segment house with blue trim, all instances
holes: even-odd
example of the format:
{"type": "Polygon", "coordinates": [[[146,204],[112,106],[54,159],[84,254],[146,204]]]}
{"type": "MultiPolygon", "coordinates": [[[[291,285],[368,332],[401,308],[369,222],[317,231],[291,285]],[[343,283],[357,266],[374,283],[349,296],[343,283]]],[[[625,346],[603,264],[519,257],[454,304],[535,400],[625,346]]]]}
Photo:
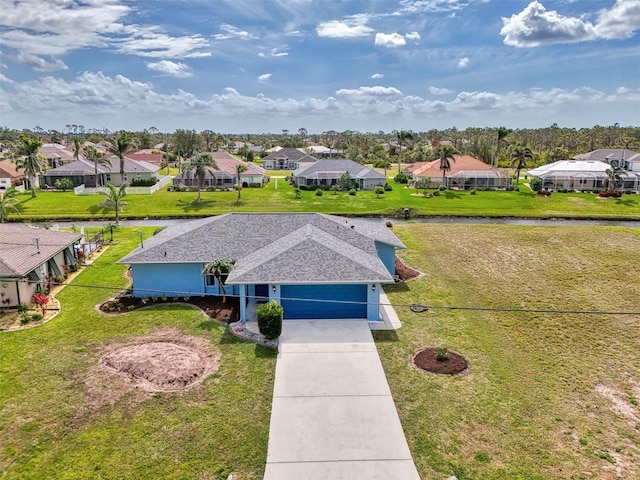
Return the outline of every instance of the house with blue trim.
{"type": "Polygon", "coordinates": [[[261,302],[274,300],[283,307],[285,320],[302,319],[360,319],[378,322],[380,318],[380,296],[382,285],[394,283],[395,263],[395,250],[405,248],[403,244],[382,222],[364,219],[355,219],[316,213],[233,213],[185,222],[168,227],[145,242],[117,263],[130,265],[133,281],[133,295],[137,297],[159,295],[174,296],[233,295],[238,297],[240,304],[240,320],[246,321],[249,307],[261,302]],[[212,274],[203,274],[206,265],[218,259],[230,260],[234,266],[222,283],[212,274]]]}

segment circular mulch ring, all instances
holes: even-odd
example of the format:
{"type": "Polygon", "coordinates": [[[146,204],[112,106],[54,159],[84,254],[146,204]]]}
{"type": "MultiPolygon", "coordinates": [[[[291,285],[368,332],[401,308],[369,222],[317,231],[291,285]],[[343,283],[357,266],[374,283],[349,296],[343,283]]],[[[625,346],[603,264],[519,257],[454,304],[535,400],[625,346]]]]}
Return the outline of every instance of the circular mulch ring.
{"type": "Polygon", "coordinates": [[[412,359],[412,364],[418,369],[441,375],[457,375],[468,369],[468,363],[466,359],[460,355],[450,350],[447,351],[447,358],[444,360],[437,360],[437,354],[440,348],[434,347],[426,347],[417,352],[412,359]]]}

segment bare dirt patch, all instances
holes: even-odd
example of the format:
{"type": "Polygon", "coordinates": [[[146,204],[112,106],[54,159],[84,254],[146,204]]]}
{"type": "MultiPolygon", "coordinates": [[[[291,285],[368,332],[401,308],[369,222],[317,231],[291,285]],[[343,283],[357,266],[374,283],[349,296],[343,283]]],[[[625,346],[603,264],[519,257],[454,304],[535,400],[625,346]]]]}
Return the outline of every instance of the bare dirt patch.
{"type": "Polygon", "coordinates": [[[224,323],[230,323],[239,320],[239,300],[236,298],[228,298],[223,302],[222,297],[216,296],[172,297],[155,297],[143,298],[126,295],[120,295],[99,305],[98,309],[104,313],[124,313],[157,305],[168,304],[184,303],[195,306],[200,309],[211,319],[220,321],[224,323]]]}
{"type": "Polygon", "coordinates": [[[209,342],[204,338],[184,335],[174,328],[163,328],[149,335],[107,345],[96,366],[92,368],[84,384],[87,407],[90,411],[94,411],[106,404],[114,404],[126,395],[130,394],[134,404],[143,401],[155,392],[175,392],[188,390],[202,383],[202,381],[218,369],[220,353],[212,348],[209,342]]]}
{"type": "Polygon", "coordinates": [[[418,369],[441,375],[456,375],[466,371],[468,367],[468,363],[465,358],[455,352],[448,350],[444,359],[439,359],[438,354],[439,348],[435,347],[426,347],[417,352],[412,359],[412,364],[418,369]]]}

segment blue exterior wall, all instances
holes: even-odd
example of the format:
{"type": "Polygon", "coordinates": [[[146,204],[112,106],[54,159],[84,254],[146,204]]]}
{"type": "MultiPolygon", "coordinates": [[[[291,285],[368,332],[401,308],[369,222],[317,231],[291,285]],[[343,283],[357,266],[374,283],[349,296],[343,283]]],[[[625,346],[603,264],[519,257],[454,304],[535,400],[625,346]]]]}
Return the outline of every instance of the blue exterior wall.
{"type": "Polygon", "coordinates": [[[395,247],[384,243],[379,242],[375,242],[376,249],[379,257],[391,275],[395,275],[395,247]]]}
{"type": "MultiPolygon", "coordinates": [[[[201,295],[205,295],[205,284],[204,279],[201,274],[203,268],[202,264],[137,264],[131,266],[134,286],[133,295],[137,297],[145,296],[162,295],[165,291],[167,296],[201,295]],[[172,292],[185,292],[183,293],[170,293],[172,292]]],[[[229,293],[232,288],[228,288],[229,293]]]]}

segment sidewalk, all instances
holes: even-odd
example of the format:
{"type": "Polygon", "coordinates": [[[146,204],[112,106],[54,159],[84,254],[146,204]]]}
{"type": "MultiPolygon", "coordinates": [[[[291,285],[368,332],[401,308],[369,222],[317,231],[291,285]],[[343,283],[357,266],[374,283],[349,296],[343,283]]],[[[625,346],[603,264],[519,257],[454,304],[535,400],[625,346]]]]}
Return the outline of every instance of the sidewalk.
{"type": "Polygon", "coordinates": [[[332,320],[290,321],[284,323],[276,370],[265,480],[353,480],[420,480],[410,453],[368,323],[364,321],[332,320]]]}

